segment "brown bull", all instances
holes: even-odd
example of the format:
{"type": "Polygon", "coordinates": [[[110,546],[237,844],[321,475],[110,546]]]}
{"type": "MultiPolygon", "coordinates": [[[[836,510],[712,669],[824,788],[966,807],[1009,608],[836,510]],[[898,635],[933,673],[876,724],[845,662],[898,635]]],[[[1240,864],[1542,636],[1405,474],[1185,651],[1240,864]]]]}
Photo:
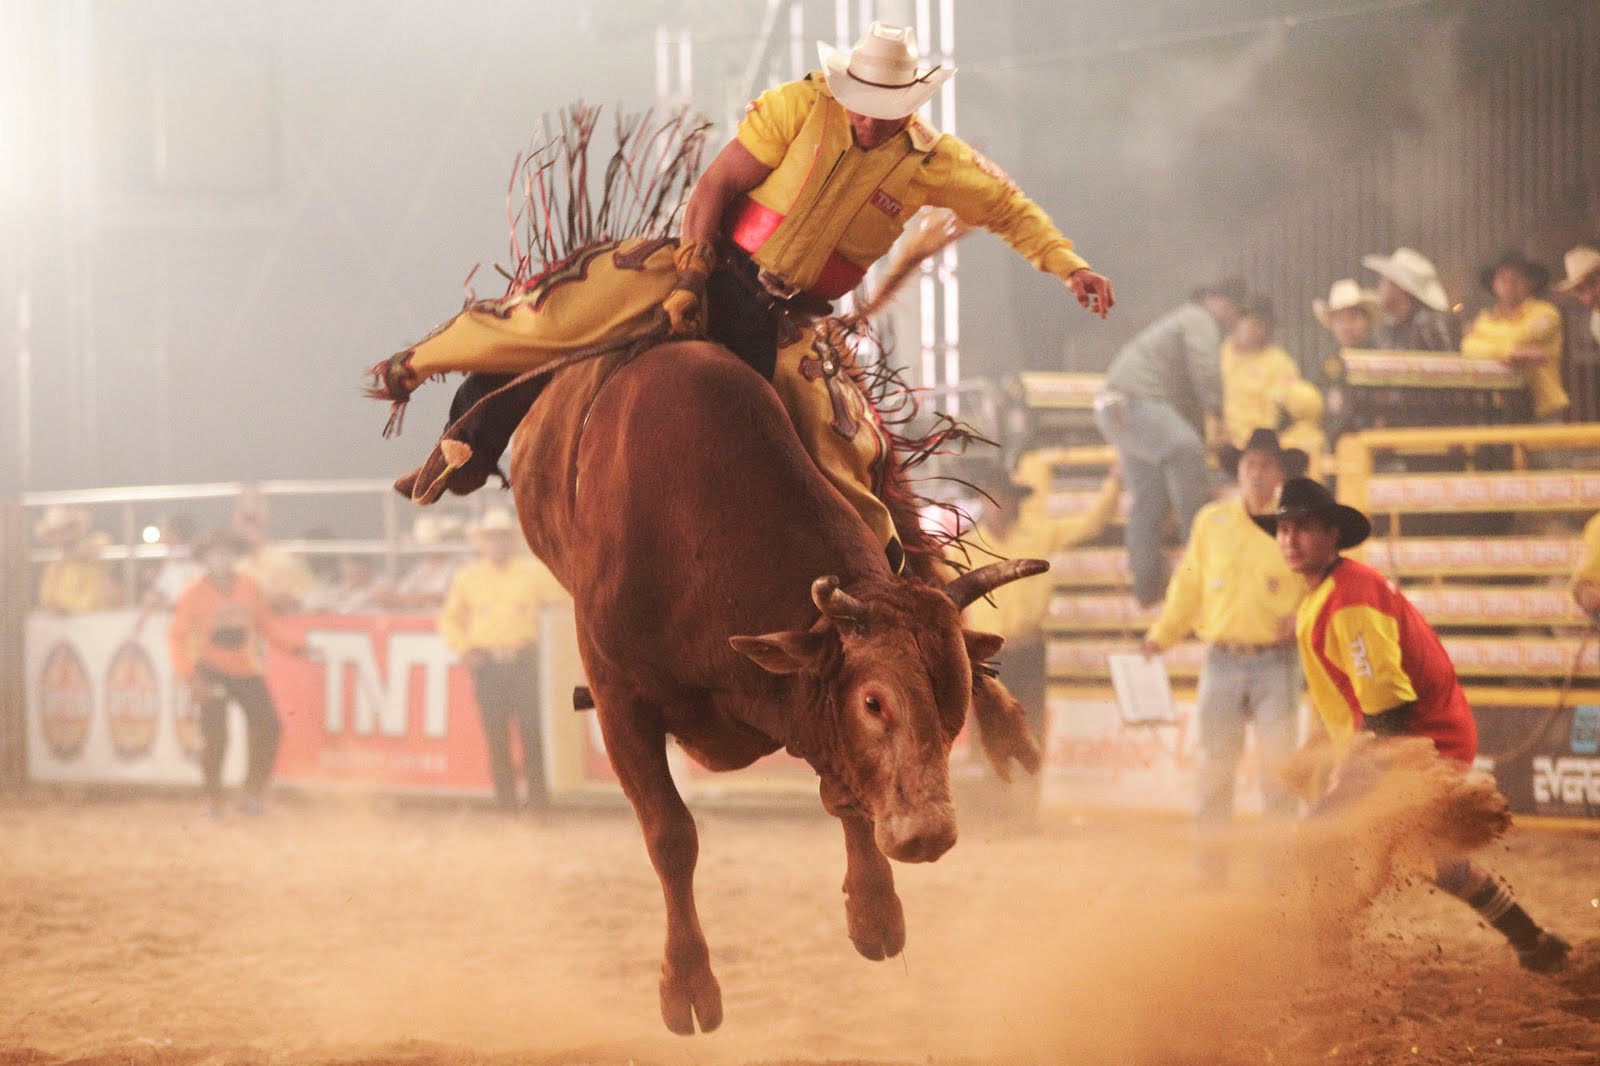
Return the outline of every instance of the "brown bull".
{"type": "MultiPolygon", "coordinates": [[[[559,373],[521,426],[512,447],[512,482],[526,539],[574,596],[579,643],[609,757],[639,821],[665,896],[667,931],[660,997],[663,1020],[676,1033],[714,1030],[722,1018],[721,995],[696,910],[692,884],[698,845],[695,824],[668,772],[667,735],[712,770],[735,770],[783,747],[818,771],[823,805],[843,823],[847,857],[844,887],[849,936],[863,956],[879,960],[902,951],[905,922],[887,859],[932,862],[955,844],[957,831],[948,778],[948,754],[973,698],[973,666],[998,652],[1001,638],[963,631],[958,609],[1000,583],[1044,569],[1044,563],[1000,563],[960,578],[947,590],[894,576],[866,524],[814,468],[770,386],[724,349],[702,341],[657,346],[630,362],[593,363],[559,373]]],[[[1033,770],[1037,755],[1023,733],[997,745],[1033,770]]],[[[991,687],[979,706],[996,715],[991,687]]]]}

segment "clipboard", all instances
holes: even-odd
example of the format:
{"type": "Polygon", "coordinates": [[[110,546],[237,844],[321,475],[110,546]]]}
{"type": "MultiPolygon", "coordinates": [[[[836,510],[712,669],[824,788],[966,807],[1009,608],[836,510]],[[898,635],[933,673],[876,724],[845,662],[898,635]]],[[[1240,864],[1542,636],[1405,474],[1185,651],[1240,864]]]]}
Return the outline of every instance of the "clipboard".
{"type": "Polygon", "coordinates": [[[1147,657],[1141,653],[1113,653],[1106,657],[1120,717],[1124,725],[1131,727],[1154,727],[1175,725],[1178,720],[1170,682],[1163,660],[1158,656],[1147,657]]]}

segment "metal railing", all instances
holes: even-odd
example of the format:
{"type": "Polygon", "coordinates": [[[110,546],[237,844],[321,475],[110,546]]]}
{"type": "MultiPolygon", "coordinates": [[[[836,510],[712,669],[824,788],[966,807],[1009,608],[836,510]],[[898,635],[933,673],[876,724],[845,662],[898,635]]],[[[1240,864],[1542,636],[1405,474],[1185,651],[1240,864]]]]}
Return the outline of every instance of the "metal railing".
{"type": "MultiPolygon", "coordinates": [[[[120,582],[126,603],[137,600],[139,563],[168,559],[172,551],[162,543],[146,543],[142,531],[182,505],[228,504],[225,515],[214,524],[227,525],[239,500],[252,496],[281,501],[311,501],[334,498],[342,503],[343,524],[358,531],[358,535],[331,535],[325,538],[274,537],[273,545],[300,556],[381,556],[385,581],[396,580],[400,560],[423,549],[406,538],[410,517],[421,512],[404,501],[394,490],[390,481],[377,479],[308,479],[135,486],[27,492],[20,497],[18,529],[23,538],[33,529],[33,518],[51,506],[82,507],[101,520],[108,509],[114,515],[109,523],[96,522],[94,527],[110,534],[114,541],[97,553],[100,558],[120,565],[120,582]]],[[[59,557],[60,551],[23,542],[7,561],[7,570],[24,572],[59,557]]],[[[468,520],[502,497],[492,492],[483,492],[459,503],[435,505],[468,520]]],[[[466,552],[465,545],[447,544],[426,548],[433,552],[466,552]]]]}

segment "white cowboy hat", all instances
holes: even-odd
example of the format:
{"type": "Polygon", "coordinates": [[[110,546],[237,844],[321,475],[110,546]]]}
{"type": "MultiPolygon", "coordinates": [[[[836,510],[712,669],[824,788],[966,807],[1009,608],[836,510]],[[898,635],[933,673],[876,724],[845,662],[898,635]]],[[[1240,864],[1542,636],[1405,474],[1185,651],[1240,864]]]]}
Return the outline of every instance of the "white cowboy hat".
{"type": "Polygon", "coordinates": [[[1355,279],[1347,278],[1335,281],[1330,288],[1327,300],[1315,298],[1312,304],[1314,315],[1323,327],[1331,329],[1331,316],[1333,312],[1357,308],[1364,310],[1370,318],[1376,319],[1378,306],[1375,294],[1362,288],[1355,279]]]}
{"type": "Polygon", "coordinates": [[[1591,246],[1579,245],[1566,252],[1564,258],[1564,265],[1567,277],[1554,287],[1557,292],[1569,292],[1587,280],[1600,269],[1600,251],[1591,246]]]}
{"type": "Polygon", "coordinates": [[[848,110],[874,118],[892,120],[911,116],[956,72],[956,68],[939,66],[924,70],[919,68],[919,54],[913,29],[874,21],[852,50],[847,53],[819,40],[818,52],[828,88],[836,99],[848,110]]]}
{"type": "Polygon", "coordinates": [[[431,547],[460,536],[462,532],[462,523],[458,516],[426,513],[416,518],[411,529],[411,539],[414,544],[423,547],[431,547]]]}
{"type": "Polygon", "coordinates": [[[1435,266],[1429,259],[1413,249],[1401,246],[1390,256],[1368,254],[1362,258],[1363,265],[1389,280],[1430,308],[1441,312],[1449,310],[1449,298],[1439,278],[1435,266]]]}
{"type": "Polygon", "coordinates": [[[513,533],[518,532],[520,528],[510,511],[502,507],[491,507],[485,511],[481,519],[472,529],[472,534],[481,535],[499,533],[513,533]]]}

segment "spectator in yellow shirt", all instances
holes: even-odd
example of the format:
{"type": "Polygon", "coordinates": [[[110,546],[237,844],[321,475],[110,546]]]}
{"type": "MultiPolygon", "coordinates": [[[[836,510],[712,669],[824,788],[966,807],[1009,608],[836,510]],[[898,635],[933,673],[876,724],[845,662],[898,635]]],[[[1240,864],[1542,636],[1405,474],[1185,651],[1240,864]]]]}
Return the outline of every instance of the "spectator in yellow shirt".
{"type": "Polygon", "coordinates": [[[1596,514],[1585,525],[1582,535],[1582,547],[1579,561],[1572,578],[1571,592],[1574,599],[1581,609],[1592,616],[1600,615],[1600,514],[1596,514]]]}
{"type": "Polygon", "coordinates": [[[457,571],[437,624],[441,636],[471,672],[489,754],[496,803],[504,812],[516,809],[517,791],[509,734],[513,719],[517,723],[529,807],[543,806],[548,797],[543,768],[543,742],[539,703],[539,663],[537,653],[541,607],[567,601],[567,596],[552,574],[538,561],[518,551],[519,531],[513,516],[503,508],[493,508],[470,534],[479,557],[457,571]]]}
{"type": "Polygon", "coordinates": [[[98,554],[109,544],[105,534],[90,531],[91,519],[87,511],[76,507],[50,506],[35,527],[35,538],[46,546],[59,548],[61,555],[47,565],[41,577],[39,592],[39,605],[43,610],[59,614],[77,614],[103,610],[115,605],[116,596],[109,572],[98,554]]]}
{"type": "Polygon", "coordinates": [[[1299,812],[1296,798],[1278,779],[1278,770],[1297,749],[1302,678],[1294,630],[1295,614],[1306,587],[1283,560],[1275,541],[1256,526],[1251,515],[1273,513],[1283,481],[1304,471],[1308,456],[1297,449],[1284,449],[1273,431],[1259,428],[1240,450],[1226,445],[1218,455],[1223,469],[1235,475],[1240,495],[1208,504],[1197,515],[1185,553],[1171,580],[1161,614],[1142,643],[1146,655],[1157,655],[1194,633],[1207,645],[1197,696],[1200,760],[1197,775],[1196,825],[1204,835],[1199,853],[1201,877],[1215,888],[1227,878],[1227,849],[1214,837],[1231,821],[1236,789],[1235,777],[1248,728],[1253,728],[1257,748],[1264,810],[1271,817],[1292,818],[1299,812]]]}
{"type": "Polygon", "coordinates": [[[1307,455],[1308,463],[1304,476],[1321,481],[1328,449],[1327,438],[1322,421],[1324,402],[1322,394],[1314,385],[1302,380],[1294,383],[1286,390],[1283,400],[1283,410],[1290,423],[1279,435],[1280,443],[1285,449],[1298,449],[1307,455]]]}
{"type": "Polygon", "coordinates": [[[1271,301],[1259,296],[1249,301],[1229,337],[1221,344],[1221,372],[1223,388],[1223,412],[1227,436],[1233,446],[1242,447],[1256,429],[1278,429],[1280,405],[1289,386],[1301,379],[1298,366],[1286,350],[1271,342],[1275,321],[1271,301]]]}
{"type": "Polygon", "coordinates": [[[1479,313],[1461,343],[1462,352],[1466,357],[1497,360],[1523,372],[1530,394],[1533,417],[1537,422],[1561,422],[1571,404],[1562,382],[1563,337],[1560,311],[1552,304],[1536,297],[1548,287],[1549,272],[1542,266],[1514,253],[1508,253],[1485,269],[1479,278],[1495,297],[1495,304],[1479,313]]]}
{"type": "MultiPolygon", "coordinates": [[[[979,468],[971,474],[973,485],[987,496],[976,532],[982,548],[1004,558],[1047,558],[1092,539],[1104,531],[1115,517],[1122,486],[1116,467],[1107,475],[1087,512],[1059,517],[1050,514],[1049,493],[1054,466],[1063,458],[1061,449],[1030,451],[1020,459],[1013,475],[997,462],[979,468]]],[[[1023,708],[1035,737],[1043,748],[1046,729],[1046,663],[1043,625],[1053,588],[1047,580],[1011,584],[967,608],[966,623],[970,629],[1004,636],[1002,679],[1023,708]]]]}

